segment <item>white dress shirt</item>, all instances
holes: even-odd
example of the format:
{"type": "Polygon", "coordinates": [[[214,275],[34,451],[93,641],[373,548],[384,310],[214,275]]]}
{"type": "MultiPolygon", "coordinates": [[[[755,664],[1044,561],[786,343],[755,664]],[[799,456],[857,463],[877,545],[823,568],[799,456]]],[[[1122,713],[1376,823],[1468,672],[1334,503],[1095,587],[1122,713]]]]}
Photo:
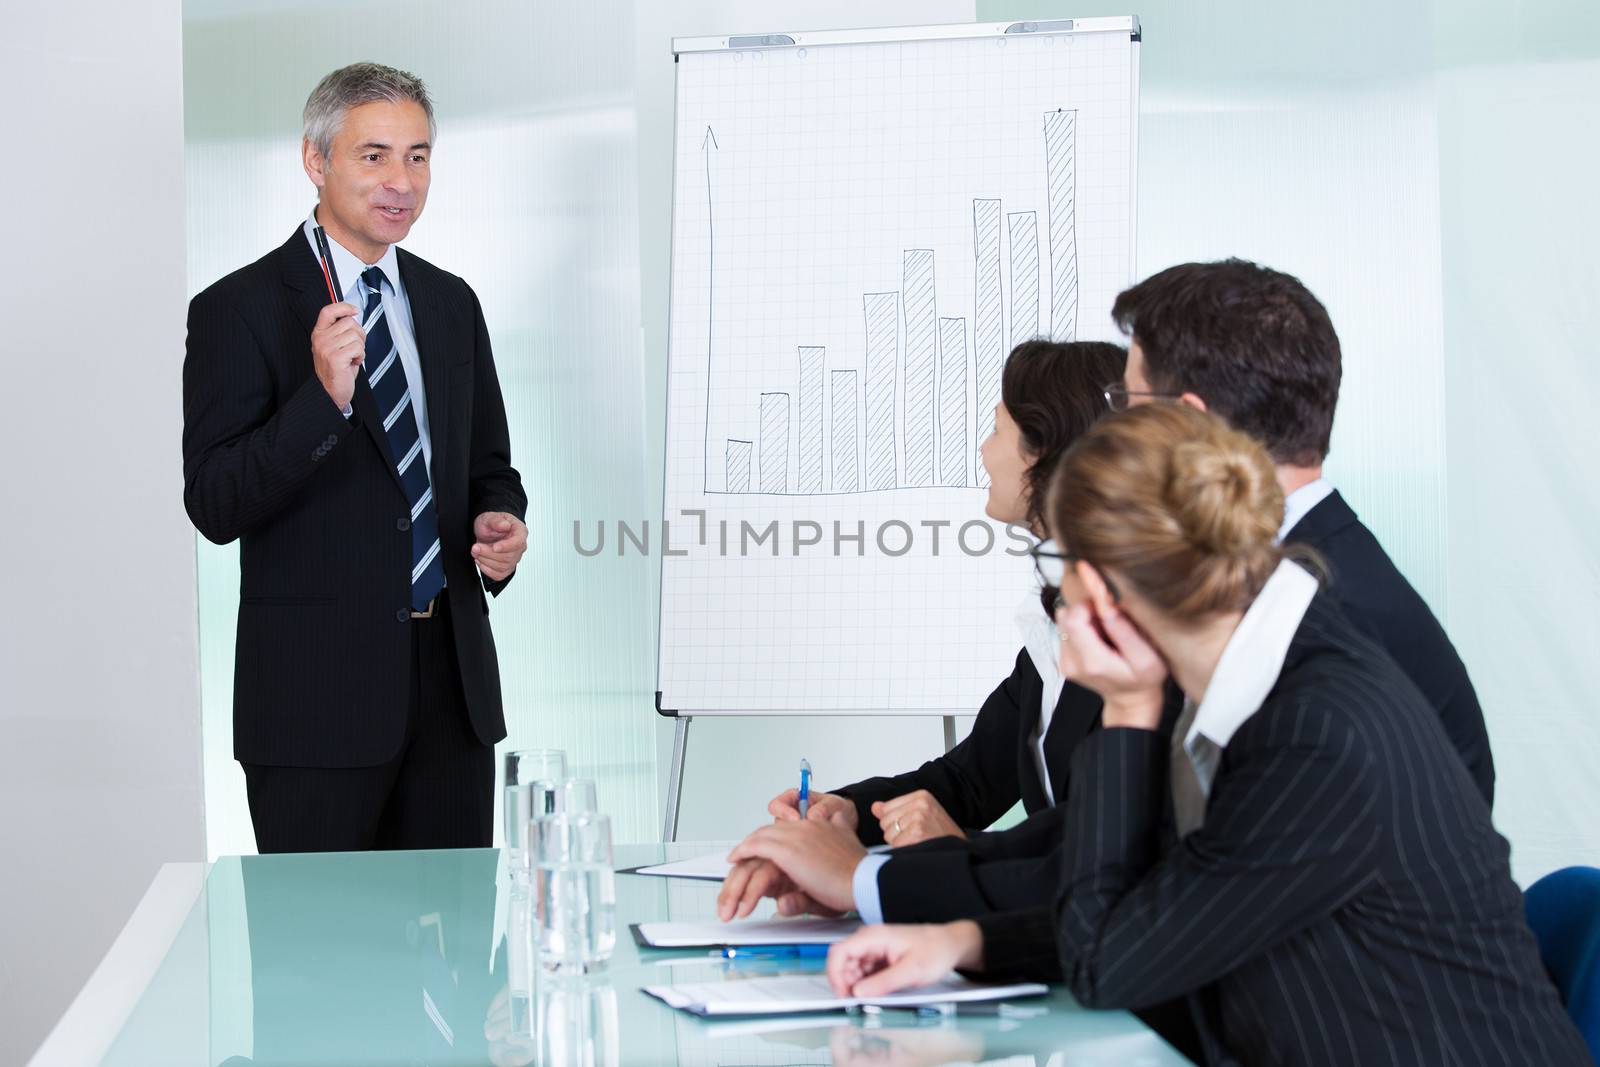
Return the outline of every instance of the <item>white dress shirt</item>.
{"type": "Polygon", "coordinates": [[[1317,579],[1296,563],[1285,559],[1279,564],[1225,645],[1200,705],[1188,700],[1174,728],[1172,760],[1173,797],[1177,832],[1182,836],[1200,827],[1222,753],[1238,729],[1256,713],[1277,682],[1293,638],[1319,587],[1317,579]]]}
{"type": "Polygon", "coordinates": [[[1334,491],[1334,486],[1327,480],[1319,477],[1290,493],[1285,499],[1283,520],[1277,538],[1281,542],[1295,526],[1314,508],[1334,491]]]}
{"type": "Polygon", "coordinates": [[[1053,619],[1044,612],[1041,601],[1041,590],[1036,590],[1015,607],[1014,619],[1023,637],[1025,649],[1042,682],[1038,724],[1029,738],[1029,745],[1048,805],[1056,804],[1044,748],[1044,740],[1065,684],[1059,670],[1060,635],[1053,619]]]}
{"type": "MultiPolygon", "coordinates": [[[[432,450],[425,390],[419,353],[416,345],[411,311],[398,268],[398,257],[394,246],[388,246],[377,264],[366,264],[328,235],[334,270],[343,289],[343,299],[360,310],[365,311],[366,299],[361,282],[362,271],[375,265],[383,271],[385,282],[381,297],[390,332],[398,350],[398,357],[409,388],[426,466],[431,478],[432,450]]],[[[317,224],[314,209],[303,228],[314,257],[321,262],[314,235],[317,224]]]]}

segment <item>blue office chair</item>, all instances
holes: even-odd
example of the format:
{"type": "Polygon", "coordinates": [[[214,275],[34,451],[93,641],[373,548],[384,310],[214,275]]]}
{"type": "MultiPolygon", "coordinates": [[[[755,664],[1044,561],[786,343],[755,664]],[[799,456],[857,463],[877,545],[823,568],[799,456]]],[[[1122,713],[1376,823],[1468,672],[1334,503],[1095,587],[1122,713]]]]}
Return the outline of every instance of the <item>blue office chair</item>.
{"type": "Polygon", "coordinates": [[[1525,891],[1526,918],[1538,941],[1542,959],[1557,987],[1562,1000],[1595,1057],[1600,1062],[1600,869],[1574,866],[1545,875],[1525,891]]]}

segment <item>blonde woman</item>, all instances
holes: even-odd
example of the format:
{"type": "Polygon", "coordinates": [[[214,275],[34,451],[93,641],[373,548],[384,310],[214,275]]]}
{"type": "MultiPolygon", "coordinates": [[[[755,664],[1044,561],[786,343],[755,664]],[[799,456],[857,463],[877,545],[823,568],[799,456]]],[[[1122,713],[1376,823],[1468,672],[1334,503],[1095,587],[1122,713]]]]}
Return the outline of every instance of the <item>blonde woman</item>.
{"type": "Polygon", "coordinates": [[[1054,907],[931,926],[870,926],[832,950],[827,971],[837,990],[867,997],[933,980],[952,969],[1065,981],[1086,1007],[1137,1008],[1186,995],[1209,1063],[1587,1065],[1589,1055],[1544,972],[1486,804],[1423,696],[1386,654],[1346,620],[1309,573],[1275,545],[1284,499],[1266,452],[1218,418],[1182,404],[1156,403],[1106,418],[1066,455],[1052,485],[1048,520],[1059,551],[1042,560],[1060,584],[1061,672],[1104,697],[1102,728],[1078,745],[1069,781],[1061,878],[1054,907]],[[1171,732],[1162,730],[1161,687],[1169,672],[1188,699],[1171,732]]]}

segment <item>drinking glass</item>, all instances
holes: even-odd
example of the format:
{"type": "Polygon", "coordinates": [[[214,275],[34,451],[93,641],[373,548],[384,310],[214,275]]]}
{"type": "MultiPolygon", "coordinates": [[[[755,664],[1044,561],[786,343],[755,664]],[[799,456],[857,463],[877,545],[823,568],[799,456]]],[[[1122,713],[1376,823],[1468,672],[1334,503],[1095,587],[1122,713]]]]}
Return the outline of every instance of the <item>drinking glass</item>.
{"type": "Polygon", "coordinates": [[[560,778],[528,782],[523,788],[526,790],[529,821],[524,830],[524,841],[528,856],[527,867],[531,867],[537,854],[539,826],[541,820],[549,815],[593,813],[598,812],[596,784],[590,779],[560,778]]]}
{"type": "Polygon", "coordinates": [[[564,779],[556,784],[549,812],[559,814],[579,814],[598,813],[597,796],[597,788],[594,780],[573,777],[564,779]]]}
{"type": "Polygon", "coordinates": [[[536,910],[539,926],[538,951],[544,970],[560,974],[587,973],[604,967],[616,944],[615,891],[610,818],[594,812],[555,813],[537,821],[534,833],[536,910]]]}
{"type": "Polygon", "coordinates": [[[527,840],[529,819],[539,809],[533,808],[531,785],[539,781],[553,782],[566,778],[566,760],[564,751],[553,749],[529,749],[508,752],[505,756],[504,798],[505,842],[513,876],[525,875],[529,868],[530,847],[527,840]]]}

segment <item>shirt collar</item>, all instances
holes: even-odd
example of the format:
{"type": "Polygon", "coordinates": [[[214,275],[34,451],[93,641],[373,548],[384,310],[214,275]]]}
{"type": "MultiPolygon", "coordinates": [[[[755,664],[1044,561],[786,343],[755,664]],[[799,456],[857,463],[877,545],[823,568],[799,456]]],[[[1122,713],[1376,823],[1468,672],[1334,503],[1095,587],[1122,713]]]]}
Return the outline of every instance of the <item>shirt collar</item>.
{"type": "MultiPolygon", "coordinates": [[[[382,257],[374,264],[366,264],[329,235],[328,240],[334,267],[343,290],[342,299],[364,309],[366,302],[359,288],[361,275],[370,265],[376,265],[384,272],[385,279],[396,293],[400,292],[397,251],[394,245],[387,246],[382,257]]],[[[314,207],[302,228],[320,265],[320,255],[317,250],[314,233],[317,224],[314,207]]]]}
{"type": "Polygon", "coordinates": [[[1333,484],[1320,477],[1303,485],[1288,495],[1285,500],[1283,521],[1278,534],[1280,543],[1304,517],[1334,491],[1333,484]]]}
{"type": "Polygon", "coordinates": [[[1296,563],[1284,559],[1248,609],[1224,649],[1183,744],[1189,750],[1200,734],[1217,746],[1226,748],[1235,732],[1258,711],[1280,676],[1293,638],[1319,587],[1316,579],[1296,563]]]}
{"type": "Polygon", "coordinates": [[[1024,646],[1038,674],[1047,685],[1052,684],[1059,672],[1059,635],[1053,620],[1043,610],[1040,590],[1036,585],[1031,593],[1018,602],[1014,612],[1014,620],[1024,639],[1024,646]]]}

